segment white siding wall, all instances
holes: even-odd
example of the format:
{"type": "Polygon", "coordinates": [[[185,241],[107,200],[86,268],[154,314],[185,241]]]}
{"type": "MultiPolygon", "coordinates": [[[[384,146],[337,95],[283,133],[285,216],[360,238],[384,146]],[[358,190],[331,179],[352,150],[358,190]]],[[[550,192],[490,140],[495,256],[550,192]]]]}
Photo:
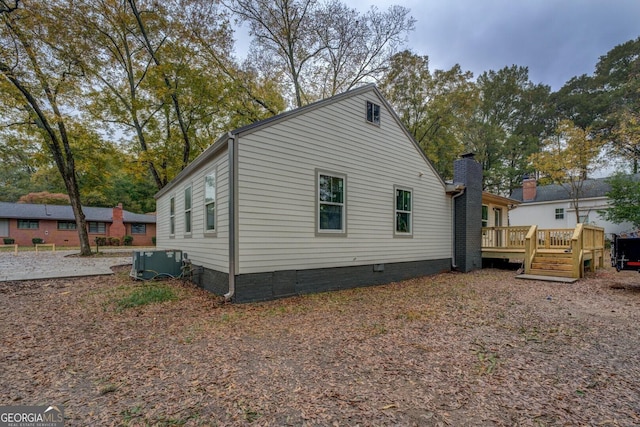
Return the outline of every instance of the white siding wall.
{"type": "Polygon", "coordinates": [[[451,258],[451,200],[445,193],[441,182],[374,94],[370,91],[289,119],[241,137],[239,141],[239,219],[239,274],[294,269],[303,269],[451,258]],[[347,237],[316,236],[316,169],[346,175],[347,237]],[[394,238],[394,185],[413,189],[413,238],[394,238]],[[382,105],[380,127],[365,122],[366,99],[382,105]]]}
{"type": "Polygon", "coordinates": [[[182,180],[168,193],[157,200],[158,219],[157,240],[157,247],[161,249],[179,249],[187,253],[192,262],[197,265],[223,272],[228,272],[228,162],[227,149],[216,156],[214,160],[195,170],[182,180]],[[212,237],[205,234],[204,179],[209,174],[216,170],[216,236],[212,237]],[[192,231],[190,235],[185,233],[184,196],[184,191],[187,186],[192,186],[192,231]],[[175,236],[170,235],[170,197],[175,197],[175,236]]]}
{"type": "MultiPolygon", "coordinates": [[[[510,225],[516,226],[523,225],[536,225],[540,228],[546,229],[551,228],[574,228],[576,225],[576,217],[575,212],[570,201],[558,201],[551,202],[524,204],[520,205],[509,213],[510,225]],[[564,219],[555,219],[555,210],[559,208],[564,208],[564,219]]],[[[617,234],[633,230],[633,226],[629,223],[619,224],[614,224],[602,218],[597,211],[606,208],[606,201],[603,199],[590,199],[580,201],[580,209],[581,215],[589,215],[589,224],[604,228],[607,235],[613,233],[617,234]]]]}

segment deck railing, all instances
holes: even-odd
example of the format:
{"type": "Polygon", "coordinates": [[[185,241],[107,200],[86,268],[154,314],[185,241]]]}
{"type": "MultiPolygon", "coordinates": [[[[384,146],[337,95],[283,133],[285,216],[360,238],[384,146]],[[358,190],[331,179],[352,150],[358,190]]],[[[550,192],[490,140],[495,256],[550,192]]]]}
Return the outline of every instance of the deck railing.
{"type": "Polygon", "coordinates": [[[501,257],[508,253],[513,258],[518,258],[518,253],[524,261],[524,268],[527,274],[530,270],[534,259],[540,250],[549,250],[564,251],[571,254],[573,261],[573,276],[577,278],[584,276],[584,260],[590,260],[590,270],[604,266],[604,251],[605,237],[603,228],[582,224],[578,224],[575,229],[538,229],[537,225],[527,226],[505,227],[482,227],[482,249],[485,254],[495,253],[493,257],[501,257]]]}

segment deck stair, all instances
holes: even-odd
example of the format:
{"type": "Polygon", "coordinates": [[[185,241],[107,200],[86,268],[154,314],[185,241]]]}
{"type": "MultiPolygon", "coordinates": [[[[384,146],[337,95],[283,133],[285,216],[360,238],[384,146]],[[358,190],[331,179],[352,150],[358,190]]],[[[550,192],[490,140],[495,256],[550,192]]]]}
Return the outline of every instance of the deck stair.
{"type": "Polygon", "coordinates": [[[572,253],[567,250],[538,250],[532,262],[530,272],[527,274],[542,276],[565,277],[573,277],[573,262],[572,253]]]}

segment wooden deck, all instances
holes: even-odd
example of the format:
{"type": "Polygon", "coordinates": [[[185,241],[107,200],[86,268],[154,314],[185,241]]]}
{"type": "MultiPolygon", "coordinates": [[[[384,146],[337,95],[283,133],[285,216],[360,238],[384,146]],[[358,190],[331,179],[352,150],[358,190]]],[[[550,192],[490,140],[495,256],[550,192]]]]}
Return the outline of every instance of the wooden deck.
{"type": "Polygon", "coordinates": [[[575,229],[540,229],[536,226],[502,227],[487,227],[482,229],[482,257],[489,259],[499,259],[518,260],[523,262],[525,274],[529,275],[576,278],[584,277],[585,265],[589,266],[591,271],[604,266],[604,228],[578,224],[575,229]]]}

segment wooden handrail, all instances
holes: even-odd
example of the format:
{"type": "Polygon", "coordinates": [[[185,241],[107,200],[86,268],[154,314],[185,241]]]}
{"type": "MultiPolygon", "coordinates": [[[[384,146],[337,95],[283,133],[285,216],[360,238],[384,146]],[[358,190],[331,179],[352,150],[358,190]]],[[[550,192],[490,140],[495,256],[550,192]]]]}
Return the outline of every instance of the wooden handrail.
{"type": "Polygon", "coordinates": [[[482,249],[488,254],[501,254],[524,254],[524,273],[530,273],[533,262],[537,254],[544,251],[552,250],[552,252],[564,251],[570,254],[573,266],[571,273],[573,277],[578,278],[584,277],[584,264],[585,260],[591,260],[590,268],[593,272],[597,268],[604,267],[604,245],[605,241],[603,228],[590,225],[579,224],[573,229],[538,229],[537,225],[527,226],[505,227],[482,227],[482,249]]]}
{"type": "Polygon", "coordinates": [[[525,238],[525,257],[524,262],[525,274],[530,272],[533,260],[537,252],[538,243],[537,232],[538,228],[537,225],[532,225],[529,230],[525,238]]]}

